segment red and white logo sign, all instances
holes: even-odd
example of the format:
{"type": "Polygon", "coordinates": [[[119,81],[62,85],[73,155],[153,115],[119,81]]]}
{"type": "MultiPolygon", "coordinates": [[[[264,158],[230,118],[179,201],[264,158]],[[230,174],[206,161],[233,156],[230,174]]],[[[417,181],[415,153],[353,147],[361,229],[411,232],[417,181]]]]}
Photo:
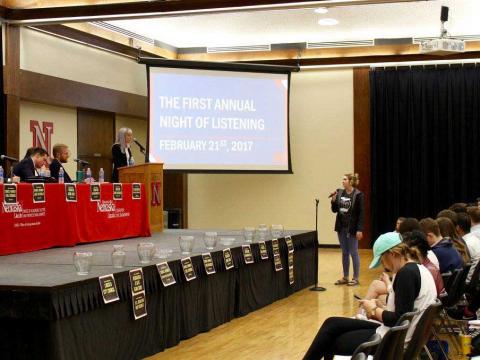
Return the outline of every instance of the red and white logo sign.
{"type": "Polygon", "coordinates": [[[151,185],[152,194],[151,197],[151,206],[161,206],[161,199],[160,195],[162,190],[161,187],[161,182],[152,182],[151,185]]]}
{"type": "Polygon", "coordinates": [[[32,134],[33,139],[32,140],[32,147],[40,147],[46,150],[51,155],[51,136],[53,133],[54,124],[51,122],[40,122],[36,120],[30,120],[30,130],[32,134]]]}

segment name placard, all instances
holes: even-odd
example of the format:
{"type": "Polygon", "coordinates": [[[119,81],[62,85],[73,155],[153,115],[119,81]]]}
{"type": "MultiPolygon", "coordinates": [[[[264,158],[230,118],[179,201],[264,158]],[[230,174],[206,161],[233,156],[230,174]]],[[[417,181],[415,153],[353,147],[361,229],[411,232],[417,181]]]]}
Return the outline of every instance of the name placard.
{"type": "Polygon", "coordinates": [[[77,197],[76,186],[75,184],[65,184],[65,193],[66,201],[69,202],[75,202],[77,201],[77,197]]]}
{"type": "Polygon", "coordinates": [[[162,282],[165,288],[166,287],[172,285],[176,283],[176,281],[167,261],[156,265],[162,282]]]}
{"type": "Polygon", "coordinates": [[[90,187],[90,200],[93,201],[100,201],[101,195],[101,189],[99,184],[91,184],[90,187]]]}
{"type": "Polygon", "coordinates": [[[187,281],[190,281],[196,278],[196,275],[191,258],[190,257],[186,257],[188,258],[181,259],[181,262],[184,274],[187,281]]]}
{"type": "Polygon", "coordinates": [[[216,270],[213,261],[213,259],[210,253],[204,253],[203,255],[202,253],[202,258],[205,270],[208,275],[216,273],[216,270]]]}
{"type": "Polygon", "coordinates": [[[16,184],[5,184],[4,187],[4,203],[7,204],[16,204],[17,202],[17,188],[16,184]]]}
{"type": "Polygon", "coordinates": [[[283,268],[281,260],[280,255],[274,255],[274,268],[276,272],[283,270],[283,268]]]}
{"type": "Polygon", "coordinates": [[[129,271],[130,282],[132,295],[137,294],[145,290],[144,286],[144,282],[143,271],[141,268],[136,268],[138,269],[133,269],[129,271]]]}
{"type": "Polygon", "coordinates": [[[261,259],[267,259],[269,258],[266,243],[263,241],[261,241],[257,244],[259,244],[259,247],[261,259]]]}
{"type": "Polygon", "coordinates": [[[45,201],[45,187],[43,183],[34,183],[32,184],[33,194],[33,202],[36,203],[44,203],[45,201]]]}
{"type": "Polygon", "coordinates": [[[286,235],[285,240],[289,254],[291,251],[293,254],[294,250],[294,247],[293,242],[291,236],[287,236],[286,235]]]}
{"type": "Polygon", "coordinates": [[[232,254],[230,248],[228,248],[223,250],[223,256],[226,270],[228,270],[234,267],[234,263],[232,254]]]}
{"type": "Polygon", "coordinates": [[[146,297],[145,292],[143,291],[135,295],[134,293],[132,296],[132,303],[134,316],[135,320],[139,319],[143,317],[147,316],[146,297]]]}
{"type": "Polygon", "coordinates": [[[101,276],[99,277],[100,291],[101,289],[103,299],[105,304],[111,303],[119,300],[119,297],[115,281],[113,274],[108,274],[110,275],[101,276]]]}
{"type": "Polygon", "coordinates": [[[132,199],[137,200],[141,199],[142,194],[141,193],[141,184],[139,183],[133,183],[132,186],[132,199]]]}
{"type": "Polygon", "coordinates": [[[248,264],[254,263],[254,260],[250,245],[242,245],[242,250],[245,263],[248,264]]]}
{"type": "Polygon", "coordinates": [[[121,183],[114,183],[113,186],[113,199],[116,200],[122,200],[123,198],[123,187],[121,183]]]}
{"type": "Polygon", "coordinates": [[[273,254],[274,256],[277,255],[279,256],[280,255],[280,251],[278,239],[274,239],[276,238],[272,239],[272,244],[273,254]]]}
{"type": "Polygon", "coordinates": [[[294,256],[293,251],[289,251],[288,256],[288,260],[289,278],[289,283],[291,286],[294,282],[294,256]]]}

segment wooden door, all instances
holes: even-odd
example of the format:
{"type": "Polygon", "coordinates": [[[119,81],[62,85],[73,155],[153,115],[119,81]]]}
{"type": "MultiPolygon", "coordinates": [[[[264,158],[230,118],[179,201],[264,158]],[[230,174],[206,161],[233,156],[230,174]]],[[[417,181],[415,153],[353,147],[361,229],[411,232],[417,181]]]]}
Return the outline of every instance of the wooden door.
{"type": "Polygon", "coordinates": [[[77,114],[77,138],[78,158],[89,162],[93,177],[98,180],[99,169],[103,167],[105,175],[105,181],[110,181],[112,173],[112,164],[111,147],[114,142],[114,136],[115,118],[114,113],[83,109],[78,109],[77,114]]]}

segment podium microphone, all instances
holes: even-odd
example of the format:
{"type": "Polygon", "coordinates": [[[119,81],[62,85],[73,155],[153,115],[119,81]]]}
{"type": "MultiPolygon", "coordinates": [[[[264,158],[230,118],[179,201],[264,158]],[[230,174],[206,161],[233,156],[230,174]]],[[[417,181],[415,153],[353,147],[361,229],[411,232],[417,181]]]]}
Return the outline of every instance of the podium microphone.
{"type": "Polygon", "coordinates": [[[145,154],[145,150],[146,150],[144,146],[135,138],[133,140],[138,147],[139,147],[141,152],[144,154],[145,154]]]}
{"type": "Polygon", "coordinates": [[[18,162],[19,160],[15,158],[5,155],[0,155],[0,159],[3,160],[8,160],[12,162],[18,162]]]}

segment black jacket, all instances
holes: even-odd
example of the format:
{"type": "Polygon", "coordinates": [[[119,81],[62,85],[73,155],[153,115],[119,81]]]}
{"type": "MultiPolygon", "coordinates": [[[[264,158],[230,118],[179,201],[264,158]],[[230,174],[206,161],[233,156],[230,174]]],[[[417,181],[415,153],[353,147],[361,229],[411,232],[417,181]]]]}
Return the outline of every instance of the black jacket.
{"type": "MultiPolygon", "coordinates": [[[[348,232],[353,235],[355,235],[357,231],[363,231],[364,227],[364,194],[360,191],[358,189],[354,188],[352,203],[350,210],[349,208],[350,219],[348,227],[348,232]]],[[[339,212],[339,205],[340,199],[346,191],[345,189],[338,189],[337,192],[336,200],[331,203],[331,208],[332,212],[337,213],[335,224],[335,231],[339,232],[342,228],[341,215],[339,212]]]]}
{"type": "Polygon", "coordinates": [[[67,183],[72,183],[72,181],[70,177],[66,171],[63,167],[59,160],[55,159],[53,159],[52,162],[49,167],[51,175],[51,177],[55,178],[58,182],[58,177],[60,168],[63,168],[64,170],[64,182],[67,183]]]}
{"type": "MultiPolygon", "coordinates": [[[[114,182],[115,183],[119,181],[118,168],[120,167],[127,166],[128,164],[126,156],[126,154],[121,152],[121,149],[120,144],[114,144],[112,147],[112,155],[113,165],[112,182],[114,182]]],[[[132,154],[130,148],[125,149],[129,152],[129,155],[131,158],[132,154]]]]}
{"type": "Polygon", "coordinates": [[[35,171],[35,167],[33,161],[31,157],[27,157],[23,159],[18,163],[17,163],[13,169],[13,174],[16,176],[20,177],[21,181],[25,181],[27,177],[32,177],[36,175],[35,171]]]}

